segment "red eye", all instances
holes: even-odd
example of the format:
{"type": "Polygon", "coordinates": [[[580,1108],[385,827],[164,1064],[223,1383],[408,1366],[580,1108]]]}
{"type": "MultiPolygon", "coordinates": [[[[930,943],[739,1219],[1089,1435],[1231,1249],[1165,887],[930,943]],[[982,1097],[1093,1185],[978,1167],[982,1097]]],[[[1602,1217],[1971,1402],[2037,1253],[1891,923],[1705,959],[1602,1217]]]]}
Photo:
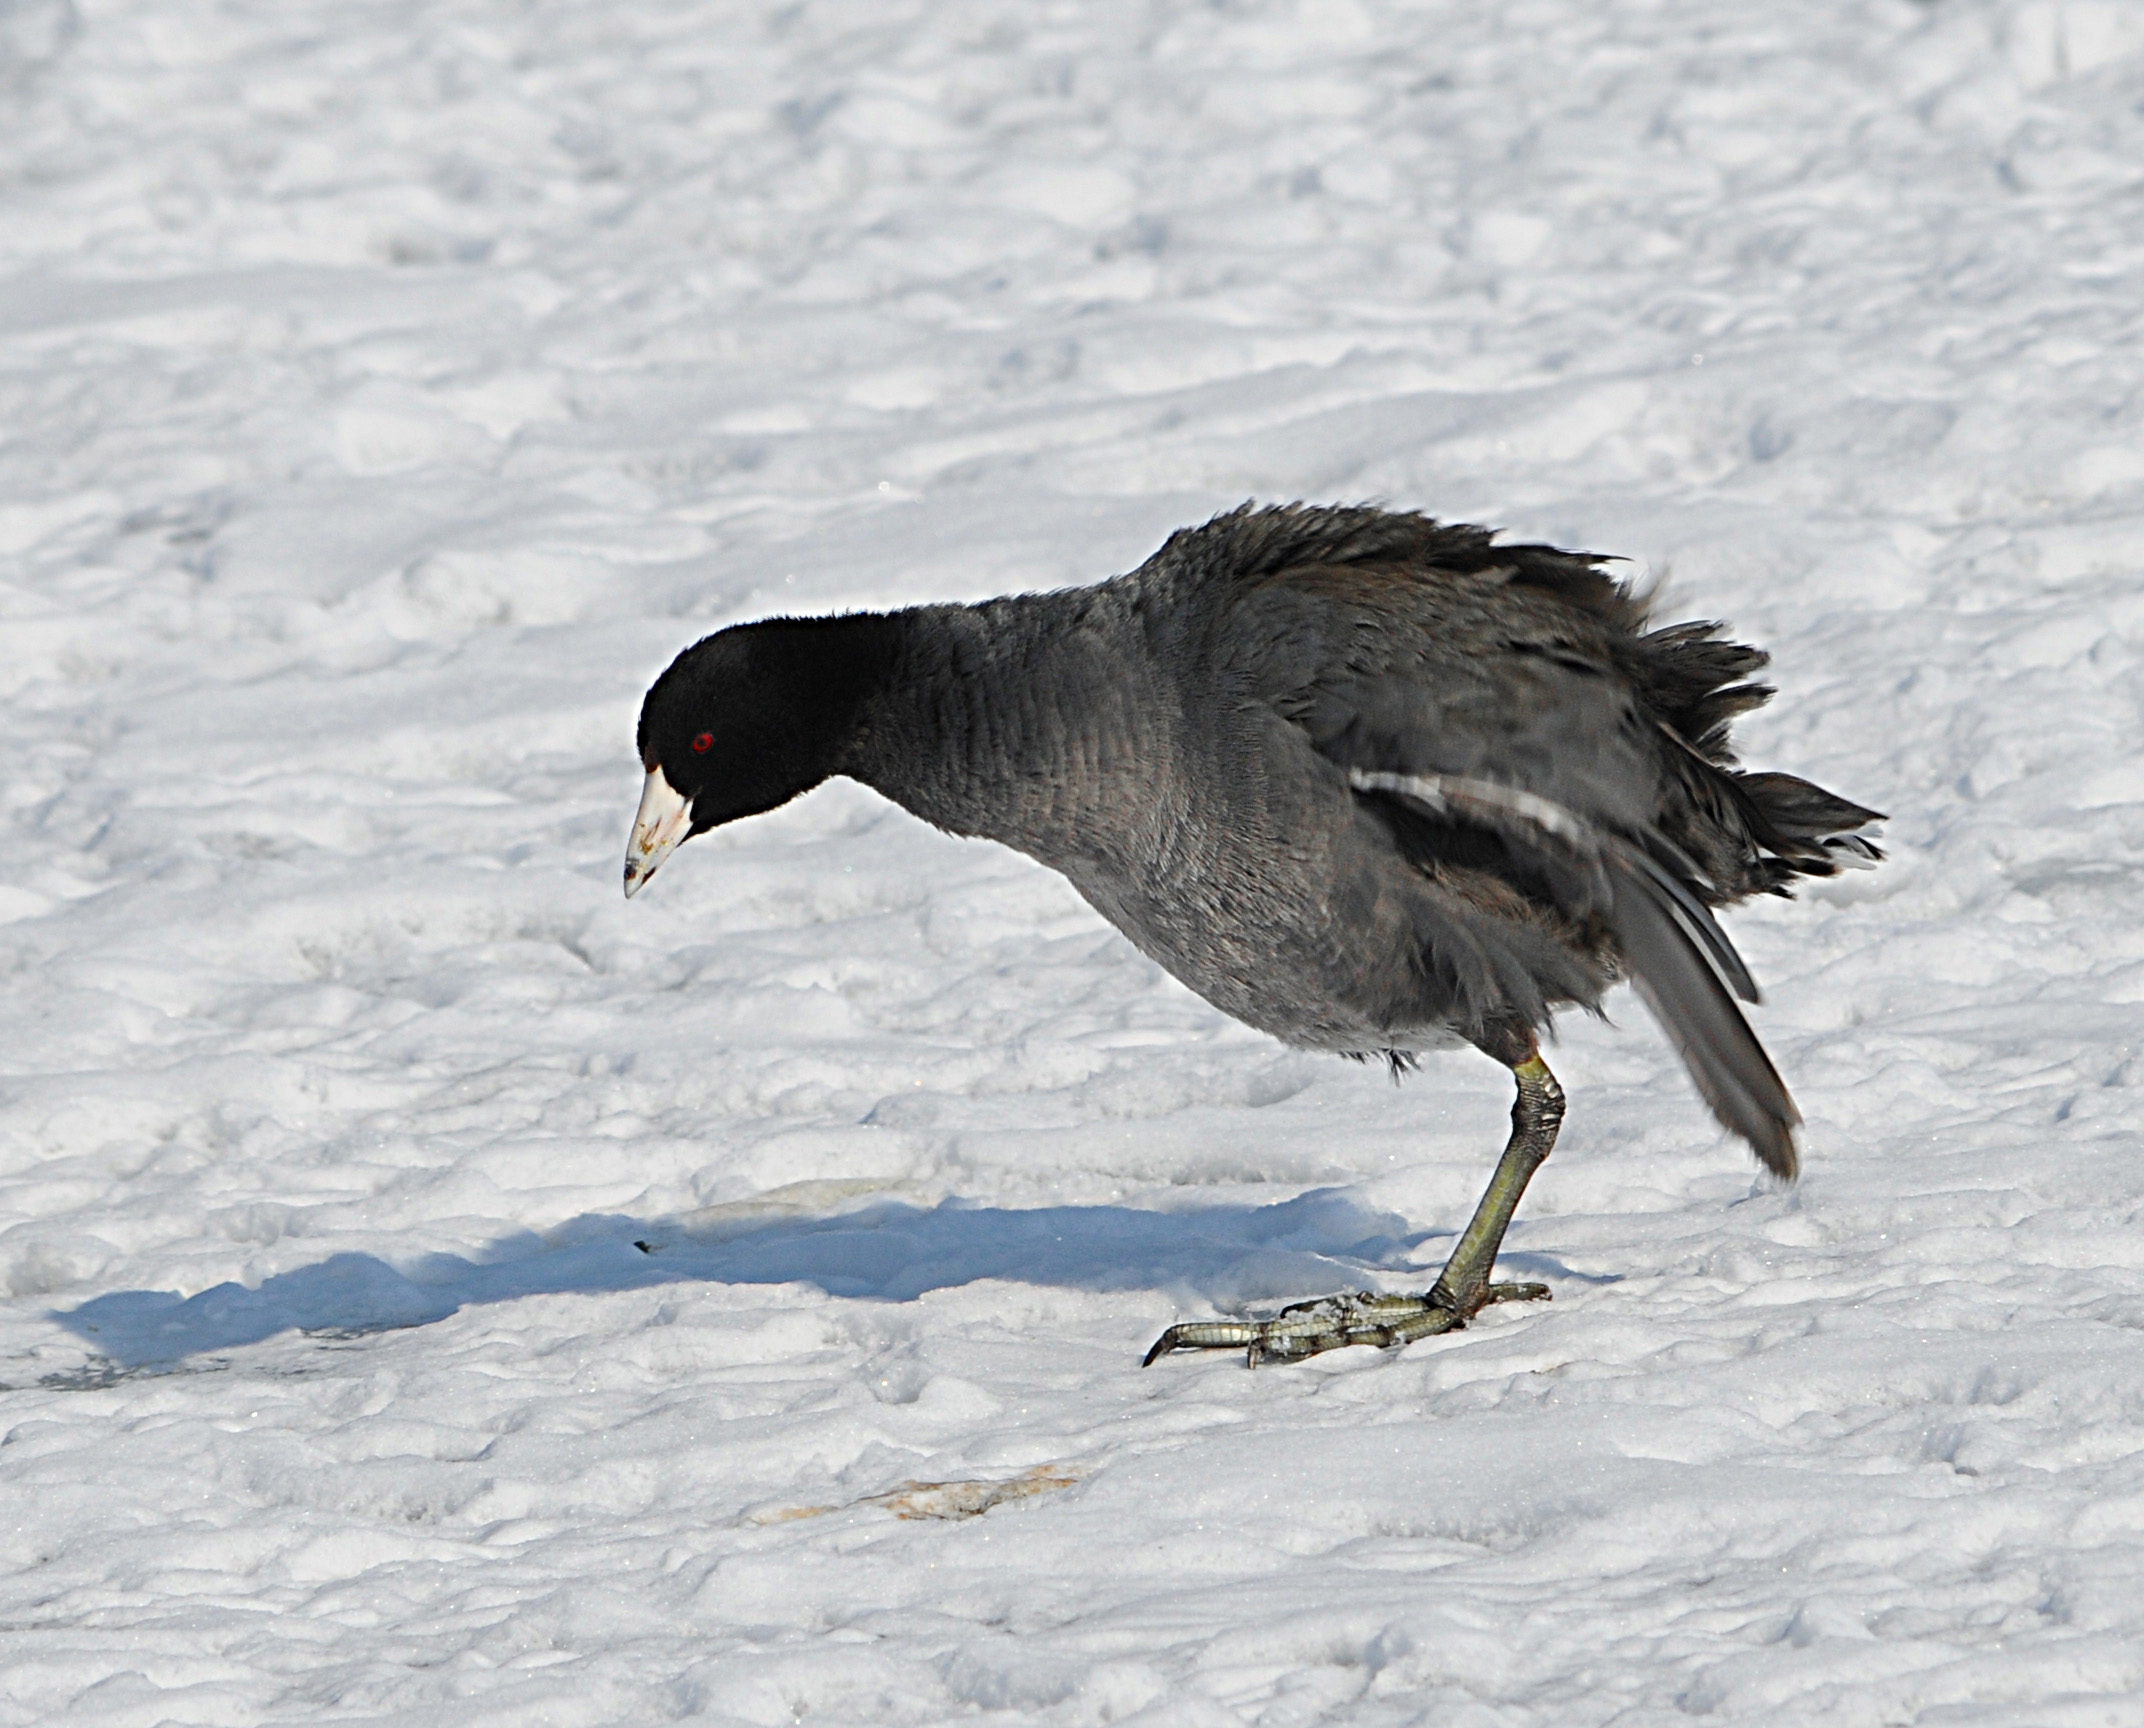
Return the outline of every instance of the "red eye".
{"type": "Polygon", "coordinates": [[[691,741],[691,749],[696,753],[703,754],[710,750],[714,741],[711,732],[702,732],[691,741]]]}

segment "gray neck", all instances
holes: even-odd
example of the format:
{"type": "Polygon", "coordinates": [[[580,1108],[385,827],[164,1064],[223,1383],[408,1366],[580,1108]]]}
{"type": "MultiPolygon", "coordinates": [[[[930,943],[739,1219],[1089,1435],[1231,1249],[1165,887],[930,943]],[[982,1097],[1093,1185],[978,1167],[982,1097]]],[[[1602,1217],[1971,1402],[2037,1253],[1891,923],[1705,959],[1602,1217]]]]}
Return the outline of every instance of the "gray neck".
{"type": "Polygon", "coordinates": [[[1108,585],[959,606],[931,606],[893,615],[906,625],[889,679],[867,706],[840,768],[926,820],[955,833],[991,838],[1058,866],[1091,852],[1110,794],[1109,769],[1137,745],[1124,700],[1144,664],[1135,635],[1108,585]]]}

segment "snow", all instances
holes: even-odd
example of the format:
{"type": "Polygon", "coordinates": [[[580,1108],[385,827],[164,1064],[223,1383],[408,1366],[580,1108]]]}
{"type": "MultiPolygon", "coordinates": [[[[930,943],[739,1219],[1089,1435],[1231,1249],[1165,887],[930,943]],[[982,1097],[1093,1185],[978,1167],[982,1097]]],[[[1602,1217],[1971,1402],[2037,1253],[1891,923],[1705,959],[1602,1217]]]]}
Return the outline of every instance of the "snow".
{"type": "Polygon", "coordinates": [[[805,0],[800,4],[0,0],[0,1723],[1091,1723],[2127,1725],[2144,1719],[2144,754],[2144,11],[2117,0],[1502,0],[805,0]],[[1780,700],[1745,725],[1746,754],[1890,811],[1888,864],[1729,921],[1768,996],[1758,1024],[1810,1121],[1805,1180],[1775,1189],[1712,1126],[1639,1008],[1562,1029],[1568,1127],[1514,1226],[1506,1265],[1555,1289],[1449,1338],[1247,1373],[1232,1355],[1137,1362],[1170,1320],[1433,1273],[1500,1145],[1509,1082],[1465,1052],[1407,1082],[1274,1046],[1190,998],[1024,859],[939,835],[848,783],[691,845],[628,907],[618,893],[640,691],[679,646],[727,619],[1089,581],[1244,497],[1385,500],[1631,557],[1674,615],[1723,617],[1774,652],[1780,700]]]}

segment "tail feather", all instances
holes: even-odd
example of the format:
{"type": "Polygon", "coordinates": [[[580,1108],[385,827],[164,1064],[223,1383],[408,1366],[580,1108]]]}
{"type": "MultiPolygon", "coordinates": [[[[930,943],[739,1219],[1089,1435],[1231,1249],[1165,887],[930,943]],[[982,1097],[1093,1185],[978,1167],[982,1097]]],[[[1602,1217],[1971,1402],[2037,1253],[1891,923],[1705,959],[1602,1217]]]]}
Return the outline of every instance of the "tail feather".
{"type": "Polygon", "coordinates": [[[1848,832],[1882,820],[1881,813],[1863,807],[1796,776],[1775,772],[1743,772],[1736,775],[1738,786],[1761,806],[1772,828],[1785,837],[1814,841],[1848,832]]]}
{"type": "Polygon", "coordinates": [[[1884,857],[1873,839],[1857,831],[1883,821],[1882,813],[1857,805],[1798,777],[1777,772],[1733,773],[1725,778],[1755,838],[1771,854],[1776,890],[1793,875],[1830,876],[1842,868],[1869,868],[1884,857]]]}

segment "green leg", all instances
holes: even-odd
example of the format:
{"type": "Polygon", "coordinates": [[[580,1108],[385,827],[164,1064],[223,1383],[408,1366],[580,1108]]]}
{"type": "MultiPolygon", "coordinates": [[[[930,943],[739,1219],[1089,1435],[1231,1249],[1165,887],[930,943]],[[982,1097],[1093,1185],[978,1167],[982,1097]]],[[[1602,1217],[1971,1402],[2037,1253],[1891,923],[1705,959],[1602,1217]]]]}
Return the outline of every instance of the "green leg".
{"type": "Polygon", "coordinates": [[[1494,1300],[1546,1298],[1547,1288],[1538,1284],[1495,1286],[1488,1279],[1512,1217],[1531,1178],[1553,1147],[1564,1112],[1564,1095],[1537,1051],[1513,1070],[1518,1089],[1512,1112],[1512,1132],[1492,1180],[1426,1300],[1465,1318],[1494,1300]]]}
{"type": "Polygon", "coordinates": [[[1488,1188],[1430,1293],[1419,1298],[1366,1292],[1289,1305],[1274,1320],[1182,1323],[1168,1328],[1147,1353],[1145,1365],[1179,1349],[1246,1348],[1249,1366],[1268,1360],[1291,1360],[1349,1344],[1395,1346],[1464,1326],[1482,1307],[1501,1301],[1547,1299],[1548,1287],[1537,1283],[1495,1283],[1489,1280],[1501,1243],[1528,1183],[1555,1143],[1564,1110],[1563,1092],[1527,1036],[1522,1059],[1509,1061],[1517,1084],[1512,1132],[1488,1188]]]}

